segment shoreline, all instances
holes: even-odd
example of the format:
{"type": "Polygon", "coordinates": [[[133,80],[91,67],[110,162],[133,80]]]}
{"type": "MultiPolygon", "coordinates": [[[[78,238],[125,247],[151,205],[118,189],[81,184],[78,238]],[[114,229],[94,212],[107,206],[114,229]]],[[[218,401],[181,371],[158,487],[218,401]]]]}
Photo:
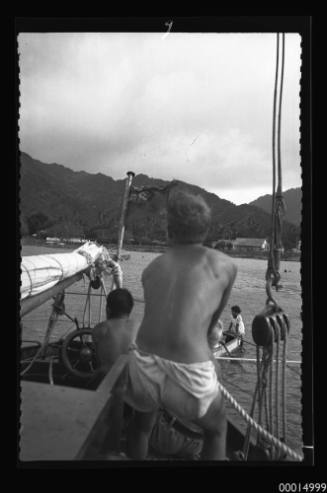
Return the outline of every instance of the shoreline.
{"type": "MultiPolygon", "coordinates": [[[[72,250],[76,249],[81,245],[75,244],[65,243],[64,245],[54,244],[48,244],[45,240],[37,239],[29,237],[21,238],[21,246],[40,246],[51,249],[49,248],[67,249],[72,250]]],[[[164,253],[168,248],[167,246],[155,245],[134,245],[126,243],[123,247],[124,252],[130,252],[137,251],[151,253],[164,253]]],[[[225,252],[221,250],[225,254],[232,258],[241,258],[250,259],[267,260],[267,255],[263,254],[254,254],[250,255],[242,252],[225,252]]],[[[281,257],[281,261],[301,262],[301,255],[300,254],[296,255],[287,255],[281,257]]],[[[103,245],[110,251],[116,251],[117,247],[115,244],[110,244],[104,243],[103,245]]]]}

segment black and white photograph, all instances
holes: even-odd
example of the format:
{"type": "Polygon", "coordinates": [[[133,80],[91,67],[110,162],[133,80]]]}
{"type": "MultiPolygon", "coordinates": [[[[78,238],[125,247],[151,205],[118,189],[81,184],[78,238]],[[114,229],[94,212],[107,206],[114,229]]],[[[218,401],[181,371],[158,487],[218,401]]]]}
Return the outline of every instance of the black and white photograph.
{"type": "Polygon", "coordinates": [[[180,465],[215,462],[232,466],[247,462],[266,464],[313,464],[313,438],[304,433],[305,421],[313,418],[303,413],[303,345],[310,328],[305,329],[303,293],[304,252],[303,215],[304,167],[311,166],[301,158],[301,133],[307,124],[301,113],[301,91],[304,56],[302,32],[273,29],[260,32],[218,29],[186,28],[173,18],[160,19],[161,29],[70,29],[17,29],[19,205],[20,243],[20,395],[19,460],[21,464],[62,461],[97,462],[109,467],[119,461],[126,467],[132,461],[180,465]]]}

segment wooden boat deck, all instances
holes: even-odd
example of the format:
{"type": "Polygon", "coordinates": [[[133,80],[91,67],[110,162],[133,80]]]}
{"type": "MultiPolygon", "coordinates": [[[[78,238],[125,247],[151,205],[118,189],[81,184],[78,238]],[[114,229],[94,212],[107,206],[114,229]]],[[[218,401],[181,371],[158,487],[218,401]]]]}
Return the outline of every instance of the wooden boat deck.
{"type": "Polygon", "coordinates": [[[110,416],[110,408],[112,403],[113,389],[126,363],[126,357],[122,356],[117,362],[113,371],[109,372],[95,391],[78,388],[61,386],[35,382],[21,381],[21,421],[20,444],[20,460],[25,461],[54,460],[75,460],[95,437],[94,430],[99,427],[100,421],[106,419],[110,416]]]}
{"type": "MultiPolygon", "coordinates": [[[[130,460],[127,456],[118,452],[126,450],[123,429],[123,422],[120,418],[118,401],[121,396],[121,380],[128,357],[124,355],[119,358],[113,368],[103,379],[95,390],[28,381],[21,381],[21,413],[20,461],[87,460],[130,460]]],[[[229,419],[227,437],[227,454],[231,457],[233,452],[242,448],[244,436],[229,419]]],[[[148,460],[184,460],[165,457],[159,457],[150,452],[148,460]]],[[[263,460],[255,446],[251,444],[250,456],[263,460]]]]}

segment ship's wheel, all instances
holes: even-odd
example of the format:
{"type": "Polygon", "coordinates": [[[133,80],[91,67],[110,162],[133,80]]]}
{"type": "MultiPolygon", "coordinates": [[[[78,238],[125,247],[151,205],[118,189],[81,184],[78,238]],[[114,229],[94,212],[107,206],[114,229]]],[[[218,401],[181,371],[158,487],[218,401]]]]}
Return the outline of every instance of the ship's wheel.
{"type": "Polygon", "coordinates": [[[61,352],[62,360],[65,366],[72,375],[82,378],[87,378],[94,377],[99,371],[99,367],[94,344],[92,340],[92,329],[88,328],[83,328],[72,331],[66,338],[63,343],[61,352]]]}

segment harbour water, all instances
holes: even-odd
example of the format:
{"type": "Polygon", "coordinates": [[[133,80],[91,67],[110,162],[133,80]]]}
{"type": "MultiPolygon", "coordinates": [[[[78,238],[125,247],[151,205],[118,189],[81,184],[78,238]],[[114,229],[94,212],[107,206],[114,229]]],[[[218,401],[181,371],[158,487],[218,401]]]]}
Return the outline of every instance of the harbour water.
{"type": "MultiPolygon", "coordinates": [[[[235,304],[241,307],[243,320],[246,328],[245,340],[250,342],[245,344],[244,359],[254,359],[257,351],[253,345],[251,326],[254,316],[263,309],[266,300],[265,283],[266,260],[235,258],[238,269],[238,274],[230,298],[221,318],[226,330],[230,320],[230,307],[235,304]]],[[[300,362],[302,349],[301,284],[300,262],[282,261],[280,270],[283,289],[273,295],[288,315],[291,325],[287,348],[287,360],[300,362]]],[[[248,413],[250,411],[256,380],[256,363],[249,361],[221,360],[221,381],[248,413]]],[[[286,365],[287,425],[287,436],[286,443],[298,453],[302,453],[301,373],[301,365],[297,363],[290,363],[286,365]]],[[[131,291],[136,301],[133,316],[138,325],[142,319],[144,307],[141,280],[142,269],[159,254],[143,252],[129,252],[130,258],[122,262],[124,277],[124,286],[131,291]]],[[[45,332],[49,315],[51,311],[51,300],[22,319],[22,340],[42,340],[45,332]]],[[[67,289],[65,300],[66,312],[73,317],[77,317],[80,323],[82,322],[85,300],[85,296],[70,293],[87,294],[87,280],[82,280],[67,289]]],[[[62,316],[52,334],[51,341],[67,334],[75,328],[74,323],[62,316]]],[[[35,255],[45,253],[62,253],[66,250],[37,246],[22,246],[22,255],[35,255]]],[[[92,297],[91,326],[95,325],[99,320],[100,297],[92,297]]],[[[246,430],[246,423],[231,406],[227,405],[227,412],[242,430],[246,430]]],[[[109,291],[111,284],[111,278],[107,277],[105,282],[109,291]]],[[[88,313],[86,313],[84,323],[89,324],[88,313]]],[[[103,299],[102,307],[102,320],[105,316],[103,299]]]]}

